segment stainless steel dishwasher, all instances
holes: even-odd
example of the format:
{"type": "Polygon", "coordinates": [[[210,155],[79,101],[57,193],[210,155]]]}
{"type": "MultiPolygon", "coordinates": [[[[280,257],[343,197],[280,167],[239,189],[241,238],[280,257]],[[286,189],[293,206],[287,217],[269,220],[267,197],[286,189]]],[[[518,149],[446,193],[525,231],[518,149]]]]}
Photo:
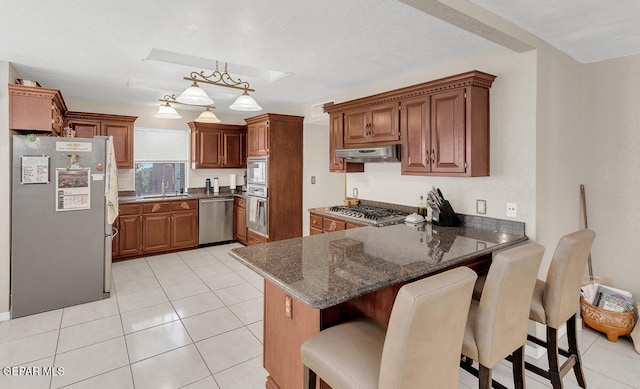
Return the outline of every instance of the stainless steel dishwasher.
{"type": "Polygon", "coordinates": [[[204,198],[199,200],[199,245],[233,240],[233,198],[204,198]]]}

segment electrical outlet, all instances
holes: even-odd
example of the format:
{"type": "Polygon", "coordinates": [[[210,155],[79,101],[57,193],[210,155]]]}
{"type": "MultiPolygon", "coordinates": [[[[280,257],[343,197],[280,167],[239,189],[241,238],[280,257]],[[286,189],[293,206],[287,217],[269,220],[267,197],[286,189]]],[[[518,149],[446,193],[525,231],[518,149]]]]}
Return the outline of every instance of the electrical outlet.
{"type": "Polygon", "coordinates": [[[352,197],[354,198],[358,198],[358,188],[354,187],[352,193],[352,197]]]}
{"type": "Polygon", "coordinates": [[[316,184],[316,178],[315,176],[311,176],[311,184],[316,184]]]}
{"type": "Polygon", "coordinates": [[[479,214],[486,214],[486,200],[482,200],[478,199],[476,201],[476,212],[479,214]]]}
{"type": "Polygon", "coordinates": [[[507,203],[507,207],[506,216],[509,217],[517,217],[517,204],[515,203],[507,203]]]}

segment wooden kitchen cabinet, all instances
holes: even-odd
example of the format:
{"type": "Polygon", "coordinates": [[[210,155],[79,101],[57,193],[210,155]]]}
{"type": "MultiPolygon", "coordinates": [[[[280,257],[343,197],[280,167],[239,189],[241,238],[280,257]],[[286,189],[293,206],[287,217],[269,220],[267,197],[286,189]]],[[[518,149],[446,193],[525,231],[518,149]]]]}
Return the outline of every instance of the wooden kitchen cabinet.
{"type": "Polygon", "coordinates": [[[111,251],[115,253],[112,258],[120,258],[137,256],[148,253],[156,253],[194,247],[198,246],[198,200],[178,200],[174,201],[150,202],[135,204],[123,204],[119,206],[119,215],[117,219],[119,233],[113,244],[118,246],[111,251]]]}
{"type": "Polygon", "coordinates": [[[266,243],[269,241],[269,237],[258,232],[248,229],[247,232],[247,245],[254,245],[259,244],[266,243]]]}
{"type": "Polygon", "coordinates": [[[246,168],[247,131],[246,126],[221,124],[190,122],[189,126],[191,129],[191,164],[193,169],[208,168],[246,168]]]}
{"type": "Polygon", "coordinates": [[[400,140],[399,121],[399,103],[396,101],[385,103],[381,103],[361,108],[350,109],[344,112],[344,142],[345,146],[365,145],[373,143],[379,144],[383,142],[387,144],[396,143],[400,140]]]}
{"type": "Polygon", "coordinates": [[[113,258],[131,256],[137,255],[142,253],[142,210],[140,204],[123,204],[119,206],[119,215],[116,221],[118,230],[118,234],[114,240],[112,247],[113,258]]]}
{"type": "Polygon", "coordinates": [[[330,171],[339,171],[340,165],[332,150],[339,146],[339,114],[343,115],[343,135],[345,147],[370,146],[401,143],[401,175],[424,175],[469,177],[488,176],[490,172],[489,90],[496,77],[478,70],[464,73],[325,107],[325,111],[331,115],[330,171]]]}
{"type": "MultiPolygon", "coordinates": [[[[303,117],[297,116],[268,113],[245,119],[248,127],[248,144],[249,156],[268,154],[268,213],[268,242],[275,241],[302,236],[302,221],[303,217],[302,192],[303,148],[303,117]]],[[[250,228],[247,237],[251,245],[251,232],[250,228]]]]}
{"type": "Polygon", "coordinates": [[[96,136],[113,136],[113,142],[116,160],[116,164],[118,168],[133,168],[134,160],[133,152],[134,144],[134,123],[137,117],[131,116],[105,114],[81,112],[68,112],[65,119],[66,126],[73,128],[76,131],[75,136],[79,138],[90,138],[96,136]]]}
{"type": "Polygon", "coordinates": [[[246,199],[241,197],[234,197],[234,209],[233,213],[234,217],[234,232],[233,239],[243,244],[247,245],[247,234],[246,211],[246,199]]]}
{"type": "Polygon", "coordinates": [[[343,230],[362,227],[367,225],[349,221],[336,217],[332,217],[324,215],[319,214],[314,212],[310,212],[310,235],[314,235],[323,233],[343,230]]]}
{"type": "Polygon", "coordinates": [[[343,112],[338,113],[332,113],[330,116],[330,141],[329,172],[364,172],[364,163],[354,163],[345,161],[344,158],[338,158],[336,155],[336,150],[344,147],[343,116],[343,112]]]}
{"type": "Polygon", "coordinates": [[[167,202],[166,210],[158,208],[158,211],[153,211],[147,212],[146,208],[142,217],[143,223],[143,242],[142,251],[145,253],[149,253],[161,251],[169,251],[171,248],[172,235],[170,206],[167,202]]]}
{"type": "Polygon", "coordinates": [[[249,157],[264,156],[269,156],[269,128],[270,124],[269,120],[261,120],[248,124],[247,133],[248,140],[247,147],[247,154],[249,157]]]}
{"type": "Polygon", "coordinates": [[[64,117],[67,111],[67,108],[59,90],[37,87],[9,84],[9,128],[16,131],[45,132],[58,136],[62,134],[62,130],[64,126],[64,117]]]}
{"type": "Polygon", "coordinates": [[[489,165],[489,88],[470,86],[457,88],[405,101],[402,108],[402,130],[405,135],[402,145],[401,172],[406,175],[481,176],[488,176],[490,172],[489,165]]]}

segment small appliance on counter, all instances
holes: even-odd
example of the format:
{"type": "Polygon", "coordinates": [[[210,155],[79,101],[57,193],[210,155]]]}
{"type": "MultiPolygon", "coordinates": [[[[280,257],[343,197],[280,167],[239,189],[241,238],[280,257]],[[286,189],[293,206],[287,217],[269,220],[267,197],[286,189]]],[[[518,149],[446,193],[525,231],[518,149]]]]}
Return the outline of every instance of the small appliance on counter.
{"type": "Polygon", "coordinates": [[[211,180],[208,178],[207,177],[205,184],[205,192],[208,197],[211,193],[211,180]]]}

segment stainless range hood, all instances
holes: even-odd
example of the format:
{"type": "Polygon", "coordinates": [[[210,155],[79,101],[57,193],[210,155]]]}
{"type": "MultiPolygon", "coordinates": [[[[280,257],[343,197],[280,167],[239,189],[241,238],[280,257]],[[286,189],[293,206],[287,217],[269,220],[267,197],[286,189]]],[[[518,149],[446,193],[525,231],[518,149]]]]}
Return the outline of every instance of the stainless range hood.
{"type": "Polygon", "coordinates": [[[344,159],[350,162],[396,162],[400,161],[399,145],[390,145],[388,146],[360,148],[336,149],[336,156],[344,159]]]}

